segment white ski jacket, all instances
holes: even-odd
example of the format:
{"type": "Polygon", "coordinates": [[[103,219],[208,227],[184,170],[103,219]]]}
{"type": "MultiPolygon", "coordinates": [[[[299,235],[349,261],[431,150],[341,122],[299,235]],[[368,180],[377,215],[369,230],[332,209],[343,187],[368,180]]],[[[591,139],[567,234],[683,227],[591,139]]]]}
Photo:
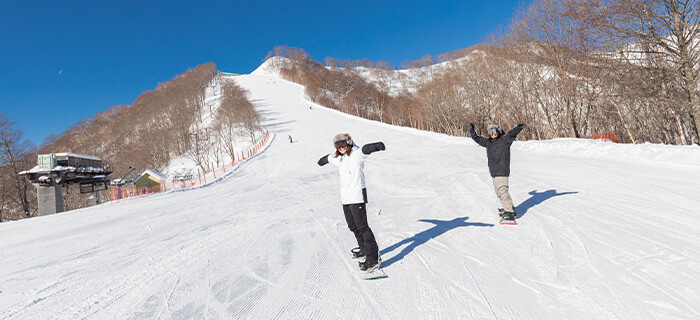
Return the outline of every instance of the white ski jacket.
{"type": "Polygon", "coordinates": [[[353,204],[364,203],[365,199],[363,195],[363,189],[366,188],[365,182],[364,171],[363,173],[364,160],[367,156],[360,149],[357,145],[353,145],[352,151],[350,156],[345,155],[341,155],[336,158],[328,155],[328,163],[332,164],[338,168],[340,179],[340,191],[342,204],[353,204]]]}

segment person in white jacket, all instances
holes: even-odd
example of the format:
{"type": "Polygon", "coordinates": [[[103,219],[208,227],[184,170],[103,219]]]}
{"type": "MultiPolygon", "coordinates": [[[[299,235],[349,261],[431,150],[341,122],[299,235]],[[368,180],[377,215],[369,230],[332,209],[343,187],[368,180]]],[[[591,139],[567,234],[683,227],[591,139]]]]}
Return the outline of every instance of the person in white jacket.
{"type": "Polygon", "coordinates": [[[321,166],[331,163],[337,167],[340,178],[340,191],[344,214],[349,229],[354,233],[359,247],[352,250],[353,255],[361,261],[364,256],[364,261],[360,262],[360,269],[364,271],[374,267],[378,267],[380,263],[378,246],[374,234],[368,225],[366,205],[367,201],[367,194],[363,169],[365,157],[373,152],[385,150],[385,145],[381,142],[366,144],[360,149],[353,141],[349,134],[342,133],[335,136],[333,140],[336,151],[321,158],[317,163],[321,166]]]}

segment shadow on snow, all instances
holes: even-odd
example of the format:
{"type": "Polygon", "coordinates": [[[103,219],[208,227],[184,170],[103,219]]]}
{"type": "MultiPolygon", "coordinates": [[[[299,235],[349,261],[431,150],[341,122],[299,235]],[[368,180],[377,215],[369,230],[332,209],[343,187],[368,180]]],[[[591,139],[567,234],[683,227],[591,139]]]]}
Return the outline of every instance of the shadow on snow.
{"type": "Polygon", "coordinates": [[[565,192],[559,193],[555,190],[551,189],[546,191],[541,192],[537,192],[537,190],[530,191],[529,193],[531,197],[523,202],[515,208],[517,213],[517,218],[521,218],[529,209],[540,204],[545,201],[553,197],[572,194],[576,194],[579,192],[565,192]]]}
{"type": "Polygon", "coordinates": [[[404,245],[409,244],[402,251],[387,260],[382,262],[382,267],[387,267],[396,262],[402,259],[417,247],[436,237],[440,236],[449,231],[456,228],[472,226],[483,227],[493,227],[493,224],[475,223],[465,222],[469,217],[462,217],[447,221],[437,220],[432,220],[422,219],[417,221],[431,223],[435,225],[432,228],[425,230],[380,251],[380,255],[384,255],[404,245]]]}

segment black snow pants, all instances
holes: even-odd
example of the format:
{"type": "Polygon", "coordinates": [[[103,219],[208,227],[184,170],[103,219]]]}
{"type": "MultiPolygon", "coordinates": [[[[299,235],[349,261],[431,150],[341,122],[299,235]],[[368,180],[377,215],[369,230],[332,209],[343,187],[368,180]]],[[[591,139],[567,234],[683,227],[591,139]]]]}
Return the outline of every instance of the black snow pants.
{"type": "Polygon", "coordinates": [[[356,204],[343,205],[344,214],[349,228],[354,234],[357,240],[359,248],[366,254],[366,261],[372,262],[378,260],[378,246],[373,233],[368,224],[367,220],[366,203],[360,203],[356,204]]]}

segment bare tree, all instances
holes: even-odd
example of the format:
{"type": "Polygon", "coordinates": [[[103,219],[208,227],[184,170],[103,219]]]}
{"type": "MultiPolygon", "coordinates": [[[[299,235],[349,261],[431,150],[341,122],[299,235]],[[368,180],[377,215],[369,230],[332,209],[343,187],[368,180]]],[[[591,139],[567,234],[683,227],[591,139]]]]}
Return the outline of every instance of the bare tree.
{"type": "Polygon", "coordinates": [[[190,148],[186,153],[188,157],[196,163],[196,165],[200,167],[204,173],[208,172],[212,169],[209,162],[210,158],[210,155],[213,143],[213,139],[210,135],[210,133],[206,128],[202,128],[196,125],[196,129],[191,133],[192,141],[190,148]]]}
{"type": "Polygon", "coordinates": [[[256,140],[255,133],[260,127],[260,115],[257,113],[252,104],[245,104],[242,109],[239,116],[241,123],[250,137],[252,143],[255,144],[256,140]]]}
{"type": "Polygon", "coordinates": [[[407,59],[407,60],[402,61],[401,66],[402,69],[410,69],[415,67],[416,63],[416,61],[407,59]]]}
{"type": "Polygon", "coordinates": [[[254,143],[254,133],[259,127],[259,117],[252,104],[248,99],[248,93],[233,82],[224,82],[222,86],[222,101],[217,113],[215,124],[215,128],[221,140],[222,149],[234,160],[236,156],[235,139],[243,131],[251,136],[251,139],[254,143]]]}
{"type": "Polygon", "coordinates": [[[435,64],[435,60],[432,56],[432,55],[427,54],[429,55],[424,55],[424,56],[420,58],[420,60],[422,67],[427,67],[432,65],[435,64]]]}
{"type": "Polygon", "coordinates": [[[336,68],[339,66],[339,62],[337,59],[330,57],[326,57],[324,61],[327,66],[331,67],[336,68]]]}
{"type": "MultiPolygon", "coordinates": [[[[700,145],[700,77],[698,70],[700,59],[700,7],[700,0],[612,0],[608,1],[594,1],[603,4],[604,24],[602,28],[612,39],[620,42],[623,46],[617,47],[625,54],[640,53],[644,55],[658,55],[673,66],[685,94],[684,98],[690,109],[689,115],[693,124],[694,142],[700,145]]],[[[583,2],[589,5],[592,0],[583,2]]]]}
{"type": "MultiPolygon", "coordinates": [[[[19,172],[26,168],[29,164],[25,162],[27,154],[31,153],[32,146],[28,140],[24,139],[22,130],[15,127],[15,122],[9,121],[4,115],[0,113],[0,166],[5,174],[2,180],[2,184],[7,184],[3,191],[3,206],[9,199],[17,207],[21,208],[22,212],[26,214],[30,214],[30,205],[28,195],[28,182],[24,178],[19,176],[19,172]]],[[[2,216],[0,211],[0,221],[6,218],[2,216]]]]}

